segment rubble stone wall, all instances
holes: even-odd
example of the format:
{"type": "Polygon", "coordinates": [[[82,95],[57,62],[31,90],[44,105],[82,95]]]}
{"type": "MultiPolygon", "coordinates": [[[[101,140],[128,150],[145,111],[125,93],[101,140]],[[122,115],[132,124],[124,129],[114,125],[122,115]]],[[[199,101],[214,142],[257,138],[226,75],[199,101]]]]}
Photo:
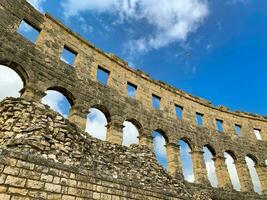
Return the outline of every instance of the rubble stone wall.
{"type": "Polygon", "coordinates": [[[108,199],[112,200],[123,199],[184,199],[201,200],[218,199],[225,200],[230,198],[235,200],[250,199],[265,199],[267,196],[259,195],[254,193],[248,194],[220,189],[213,189],[204,185],[190,184],[180,179],[180,177],[171,177],[157,162],[154,153],[144,146],[140,145],[131,145],[129,148],[118,144],[114,144],[97,139],[82,131],[74,124],[65,119],[57,113],[53,111],[47,106],[40,103],[32,102],[22,99],[8,98],[0,103],[0,200],[27,199],[108,199]]]}

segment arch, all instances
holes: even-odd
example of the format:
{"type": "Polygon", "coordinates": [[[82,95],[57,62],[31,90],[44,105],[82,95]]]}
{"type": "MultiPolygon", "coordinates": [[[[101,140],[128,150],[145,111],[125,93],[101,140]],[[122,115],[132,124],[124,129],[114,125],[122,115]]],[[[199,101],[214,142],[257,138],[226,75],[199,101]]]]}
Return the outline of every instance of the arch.
{"type": "Polygon", "coordinates": [[[75,103],[75,98],[74,96],[70,91],[63,87],[59,86],[53,86],[48,88],[47,87],[47,91],[49,90],[53,90],[58,92],[65,96],[68,101],[72,107],[75,103]]]}
{"type": "Polygon", "coordinates": [[[155,129],[154,132],[157,132],[161,134],[164,138],[167,144],[169,141],[169,139],[166,133],[163,129],[159,128],[157,129],[155,129]]]}
{"type": "Polygon", "coordinates": [[[153,131],[153,146],[154,152],[159,163],[160,164],[166,169],[167,169],[167,156],[166,143],[168,143],[168,139],[165,133],[162,129],[157,129],[153,131]]]}
{"type": "Polygon", "coordinates": [[[192,141],[190,138],[187,137],[183,137],[178,140],[181,141],[182,141],[186,143],[189,147],[192,152],[193,148],[192,141]]]}
{"type": "Polygon", "coordinates": [[[194,182],[195,180],[193,168],[193,163],[191,155],[192,147],[190,138],[184,137],[179,140],[180,152],[180,156],[182,164],[182,169],[183,175],[185,180],[189,182],[194,182]]]}
{"type": "Polygon", "coordinates": [[[89,109],[89,112],[87,116],[86,127],[85,131],[91,135],[92,136],[101,140],[106,140],[107,132],[107,126],[110,121],[110,116],[108,111],[104,106],[96,105],[89,109]],[[107,117],[108,115],[108,119],[107,117]]]}
{"type": "Polygon", "coordinates": [[[238,159],[237,158],[235,154],[232,150],[226,150],[225,153],[229,154],[232,158],[234,161],[238,159]]]}
{"type": "Polygon", "coordinates": [[[0,60],[0,65],[7,67],[11,69],[17,73],[23,82],[24,87],[29,81],[29,75],[24,68],[20,65],[14,62],[12,62],[5,60],[0,60]]]}
{"type": "Polygon", "coordinates": [[[143,127],[139,121],[133,118],[126,118],[125,122],[126,121],[131,122],[139,131],[140,133],[141,131],[143,128],[143,127]]]}
{"type": "Polygon", "coordinates": [[[216,152],[213,147],[209,144],[207,144],[203,146],[205,147],[209,150],[213,157],[216,157],[216,152]]]}
{"type": "Polygon", "coordinates": [[[26,81],[24,78],[24,76],[22,76],[16,71],[10,67],[5,65],[0,65],[0,100],[4,99],[6,97],[11,97],[9,96],[15,97],[19,97],[20,95],[20,91],[22,90],[26,83],[26,81]]]}
{"type": "Polygon", "coordinates": [[[235,164],[236,159],[237,160],[235,155],[233,151],[229,150],[228,150],[224,152],[225,162],[227,166],[228,172],[232,185],[235,190],[240,191],[241,187],[237,172],[235,164]]]}
{"type": "Polygon", "coordinates": [[[111,122],[111,115],[109,109],[105,106],[101,104],[96,104],[90,107],[96,109],[100,111],[105,115],[107,122],[107,123],[111,122]]]}
{"type": "Polygon", "coordinates": [[[124,128],[123,129],[123,139],[122,144],[125,146],[130,146],[132,144],[137,144],[139,143],[140,127],[141,126],[137,127],[135,124],[137,123],[133,123],[133,122],[129,120],[125,120],[123,124],[124,128]]]}
{"type": "Polygon", "coordinates": [[[46,95],[42,98],[42,103],[43,103],[51,107],[54,111],[58,112],[66,118],[69,116],[70,110],[72,105],[68,98],[58,90],[54,90],[53,88],[49,88],[49,90],[45,91],[46,95]]]}
{"type": "Polygon", "coordinates": [[[256,157],[251,154],[248,154],[245,158],[246,162],[249,172],[251,179],[253,185],[254,191],[260,194],[262,193],[260,180],[259,179],[258,174],[255,167],[257,165],[257,161],[256,157]]]}
{"type": "Polygon", "coordinates": [[[217,178],[216,169],[213,159],[216,155],[215,151],[214,150],[211,146],[212,145],[206,144],[208,145],[204,145],[203,150],[204,154],[203,154],[207,171],[208,178],[210,182],[212,187],[216,187],[218,186],[218,182],[217,178]]]}
{"type": "Polygon", "coordinates": [[[245,156],[249,158],[254,162],[255,166],[256,165],[258,164],[258,160],[257,157],[252,154],[250,154],[250,153],[245,156]]]}

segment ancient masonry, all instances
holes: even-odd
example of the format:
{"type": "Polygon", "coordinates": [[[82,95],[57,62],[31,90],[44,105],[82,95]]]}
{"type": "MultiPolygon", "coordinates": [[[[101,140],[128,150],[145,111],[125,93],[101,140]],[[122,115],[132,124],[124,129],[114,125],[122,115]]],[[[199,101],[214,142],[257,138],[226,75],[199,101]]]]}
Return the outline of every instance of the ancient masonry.
{"type": "Polygon", "coordinates": [[[267,169],[265,163],[267,156],[267,117],[241,112],[231,112],[225,106],[213,107],[210,102],[185,93],[159,81],[152,80],[147,74],[129,68],[125,62],[113,55],[105,53],[74,33],[49,15],[40,13],[24,0],[0,0],[0,64],[10,67],[18,73],[24,82],[21,98],[7,98],[0,103],[0,200],[37,199],[60,199],[69,200],[92,199],[110,199],[114,200],[133,199],[192,199],[246,200],[267,199],[267,169]],[[89,108],[97,108],[104,112],[108,120],[107,141],[101,141],[84,132],[89,108]],[[48,89],[54,89],[65,95],[73,107],[67,120],[40,102],[48,89]],[[190,144],[195,179],[195,183],[189,183],[183,180],[178,141],[182,139],[190,144]],[[164,170],[157,162],[153,152],[153,139],[152,134],[155,129],[165,137],[168,163],[168,171],[164,170]],[[123,124],[125,120],[131,121],[139,130],[139,144],[126,147],[121,145],[123,124]],[[204,146],[209,148],[213,155],[218,181],[218,188],[212,188],[209,183],[203,153],[204,146]],[[241,193],[233,190],[224,157],[224,152],[231,154],[234,159],[241,187],[241,193]],[[261,183],[262,195],[254,193],[252,182],[245,159],[246,155],[252,158],[261,183]],[[23,20],[39,31],[39,36],[34,44],[16,32],[18,27],[23,20]],[[77,56],[72,67],[59,59],[64,48],[72,51],[77,56]],[[100,84],[95,77],[99,66],[110,74],[107,85],[100,84]],[[137,87],[136,99],[128,97],[126,88],[129,83],[137,87]],[[152,105],[152,96],[160,97],[160,109],[154,109],[152,105]],[[182,107],[182,119],[176,119],[175,106],[182,107]],[[203,116],[203,125],[199,126],[196,121],[196,112],[203,116]],[[216,119],[222,122],[224,132],[216,130],[216,119]],[[257,140],[254,134],[254,129],[261,133],[262,140],[257,140]],[[241,136],[236,135],[235,125],[241,126],[241,136]]]}

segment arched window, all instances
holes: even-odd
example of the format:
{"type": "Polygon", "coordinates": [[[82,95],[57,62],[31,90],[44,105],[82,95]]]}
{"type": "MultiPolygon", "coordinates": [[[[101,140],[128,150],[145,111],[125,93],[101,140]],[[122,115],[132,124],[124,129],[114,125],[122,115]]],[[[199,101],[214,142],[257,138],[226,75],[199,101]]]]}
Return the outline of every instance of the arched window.
{"type": "Polygon", "coordinates": [[[153,132],[153,145],[155,154],[158,161],[166,170],[167,168],[167,160],[166,143],[166,138],[164,132],[158,130],[153,132]]]}
{"type": "Polygon", "coordinates": [[[261,185],[257,172],[255,168],[256,161],[253,160],[256,160],[251,158],[253,157],[247,156],[246,155],[245,159],[248,167],[252,182],[254,187],[254,191],[260,194],[261,194],[261,185]]]}
{"type": "Polygon", "coordinates": [[[110,116],[108,110],[102,106],[95,106],[89,109],[89,114],[87,115],[86,132],[88,132],[90,135],[94,137],[105,141],[106,140],[107,130],[107,125],[110,121],[110,116]]]}
{"type": "Polygon", "coordinates": [[[43,103],[50,106],[54,111],[58,112],[66,118],[68,117],[70,111],[71,105],[71,101],[70,103],[66,96],[64,96],[61,92],[54,90],[50,90],[50,89],[45,92],[47,96],[43,97],[42,102],[43,103]]]}
{"type": "Polygon", "coordinates": [[[240,191],[241,188],[238,176],[236,169],[235,163],[233,162],[237,159],[236,158],[232,152],[228,151],[224,153],[224,156],[226,160],[225,160],[227,167],[230,178],[232,184],[234,189],[238,191],[240,191]]]}
{"type": "Polygon", "coordinates": [[[216,171],[213,159],[215,155],[215,153],[213,149],[209,146],[205,145],[203,149],[204,153],[204,157],[207,171],[208,177],[209,180],[212,186],[212,187],[216,187],[218,186],[218,182],[216,174],[216,171]]]}
{"type": "Polygon", "coordinates": [[[129,146],[132,144],[138,144],[139,142],[139,138],[138,140],[139,134],[138,128],[134,125],[135,124],[131,122],[126,120],[123,124],[124,125],[123,132],[123,140],[122,145],[129,146]]]}
{"type": "Polygon", "coordinates": [[[181,159],[182,163],[183,174],[186,181],[190,182],[194,182],[195,180],[193,169],[193,167],[192,158],[190,153],[192,149],[187,141],[182,139],[183,140],[179,140],[180,150],[181,159]]]}
{"type": "Polygon", "coordinates": [[[7,97],[19,97],[20,95],[19,91],[23,88],[23,81],[21,77],[13,70],[10,68],[3,65],[0,65],[0,101],[7,97]]]}

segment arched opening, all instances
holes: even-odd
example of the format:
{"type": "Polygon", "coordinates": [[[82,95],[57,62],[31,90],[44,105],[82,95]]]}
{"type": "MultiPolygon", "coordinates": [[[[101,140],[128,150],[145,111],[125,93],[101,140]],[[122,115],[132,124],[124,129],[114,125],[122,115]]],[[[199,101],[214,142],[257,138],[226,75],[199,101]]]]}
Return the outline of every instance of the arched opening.
{"type": "Polygon", "coordinates": [[[25,84],[25,77],[23,77],[18,73],[14,70],[4,65],[0,65],[0,101],[7,97],[20,97],[20,91],[23,87],[25,84]]]}
{"type": "Polygon", "coordinates": [[[64,116],[66,118],[68,117],[72,104],[72,103],[65,95],[60,92],[55,90],[50,89],[45,92],[46,94],[47,95],[42,98],[42,103],[47,105],[51,107],[51,109],[52,109],[57,112],[64,116]]]}
{"type": "Polygon", "coordinates": [[[132,144],[138,144],[139,142],[139,131],[141,127],[140,125],[136,125],[136,124],[140,124],[132,120],[127,120],[122,124],[124,125],[123,132],[123,140],[122,145],[129,146],[132,144]]]}
{"type": "Polygon", "coordinates": [[[216,174],[216,170],[215,165],[213,159],[216,155],[214,150],[211,146],[207,145],[205,145],[203,149],[205,162],[207,171],[208,178],[210,182],[212,187],[216,187],[218,186],[218,182],[216,174]]]}
{"type": "Polygon", "coordinates": [[[183,139],[179,140],[180,149],[180,153],[181,157],[182,167],[184,178],[186,181],[190,182],[194,182],[195,180],[193,168],[193,164],[191,154],[190,154],[192,150],[190,143],[186,139],[183,139]]]}
{"type": "Polygon", "coordinates": [[[229,151],[226,151],[224,154],[225,160],[230,178],[232,184],[234,189],[238,191],[240,191],[241,188],[240,183],[237,172],[236,167],[234,161],[235,163],[236,158],[233,152],[229,151]]]}
{"type": "Polygon", "coordinates": [[[153,146],[155,154],[157,159],[161,166],[162,165],[166,170],[167,168],[167,157],[166,144],[168,141],[168,140],[164,132],[160,130],[155,130],[153,133],[153,146]]]}
{"type": "Polygon", "coordinates": [[[87,116],[86,130],[85,131],[94,137],[104,141],[106,140],[107,132],[107,126],[110,121],[110,116],[109,112],[106,108],[106,107],[100,105],[96,105],[89,109],[89,113],[87,116]]]}
{"type": "Polygon", "coordinates": [[[248,167],[252,182],[254,187],[254,191],[260,194],[262,193],[261,188],[261,184],[256,170],[255,166],[257,163],[257,161],[253,156],[249,155],[245,157],[246,162],[248,167]]]}

